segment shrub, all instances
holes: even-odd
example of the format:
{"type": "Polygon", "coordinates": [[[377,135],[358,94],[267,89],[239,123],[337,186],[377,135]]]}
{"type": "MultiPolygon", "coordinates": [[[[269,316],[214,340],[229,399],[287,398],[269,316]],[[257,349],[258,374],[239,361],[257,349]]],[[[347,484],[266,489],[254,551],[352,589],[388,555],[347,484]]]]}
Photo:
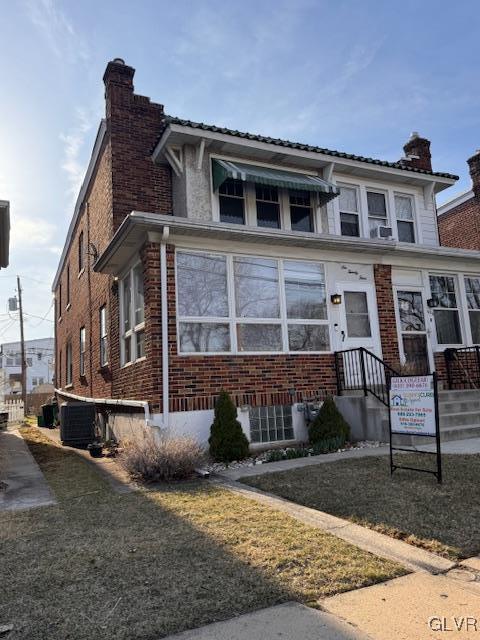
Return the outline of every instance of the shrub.
{"type": "Polygon", "coordinates": [[[266,453],[266,457],[265,459],[267,463],[280,461],[284,459],[285,459],[285,454],[283,450],[279,449],[275,449],[271,450],[266,453]]]}
{"type": "Polygon", "coordinates": [[[316,417],[309,425],[309,436],[310,442],[314,445],[326,440],[338,438],[341,442],[341,447],[349,437],[350,433],[350,429],[348,424],[343,417],[337,408],[332,397],[328,396],[324,401],[316,417]]]}
{"type": "Polygon", "coordinates": [[[145,432],[142,440],[127,443],[119,458],[123,467],[134,480],[148,483],[161,481],[166,482],[188,478],[194,474],[195,469],[202,463],[203,451],[199,444],[191,437],[162,437],[157,440],[152,432],[145,432]]]}
{"type": "Polygon", "coordinates": [[[342,448],[345,443],[345,438],[342,436],[335,438],[331,438],[319,441],[313,445],[312,450],[314,455],[324,454],[336,451],[341,448],[342,448]]]}
{"type": "Polygon", "coordinates": [[[222,390],[220,393],[215,406],[214,420],[211,426],[209,441],[210,454],[215,461],[228,463],[234,461],[243,459],[249,455],[249,443],[243,431],[240,423],[237,419],[237,410],[228,393],[222,390]]]}
{"type": "Polygon", "coordinates": [[[309,453],[308,449],[300,447],[296,448],[287,448],[285,451],[285,458],[288,459],[292,459],[306,457],[310,454],[309,453]]]}

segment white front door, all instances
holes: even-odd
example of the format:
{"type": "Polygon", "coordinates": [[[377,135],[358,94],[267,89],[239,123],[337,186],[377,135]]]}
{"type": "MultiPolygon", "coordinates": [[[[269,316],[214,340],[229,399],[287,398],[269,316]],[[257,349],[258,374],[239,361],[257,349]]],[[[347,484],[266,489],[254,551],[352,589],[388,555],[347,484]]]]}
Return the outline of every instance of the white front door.
{"type": "Polygon", "coordinates": [[[345,350],[363,347],[381,358],[382,354],[380,340],[378,318],[374,287],[370,284],[354,283],[346,283],[339,286],[342,297],[342,304],[339,341],[340,339],[339,350],[345,350]]]}

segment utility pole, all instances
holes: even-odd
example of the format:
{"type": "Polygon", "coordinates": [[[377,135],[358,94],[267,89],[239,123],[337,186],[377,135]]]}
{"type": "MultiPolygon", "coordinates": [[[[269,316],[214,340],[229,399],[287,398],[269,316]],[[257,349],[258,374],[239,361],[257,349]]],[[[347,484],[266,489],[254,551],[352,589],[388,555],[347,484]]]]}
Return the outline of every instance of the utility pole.
{"type": "Polygon", "coordinates": [[[27,376],[27,367],[25,350],[24,329],[22,299],[22,290],[19,276],[17,276],[17,284],[19,303],[20,338],[21,342],[21,374],[22,394],[22,398],[25,415],[27,410],[27,390],[26,386],[27,376]]]}

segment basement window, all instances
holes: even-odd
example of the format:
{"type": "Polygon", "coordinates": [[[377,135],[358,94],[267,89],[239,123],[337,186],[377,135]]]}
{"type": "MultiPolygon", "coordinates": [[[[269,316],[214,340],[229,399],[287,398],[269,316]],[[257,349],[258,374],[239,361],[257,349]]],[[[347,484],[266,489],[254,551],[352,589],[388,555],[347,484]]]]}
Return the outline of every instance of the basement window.
{"type": "Polygon", "coordinates": [[[250,424],[250,439],[252,443],[265,443],[282,441],[294,439],[294,434],[292,420],[292,406],[288,405],[275,405],[273,406],[252,407],[249,412],[250,424]]]}

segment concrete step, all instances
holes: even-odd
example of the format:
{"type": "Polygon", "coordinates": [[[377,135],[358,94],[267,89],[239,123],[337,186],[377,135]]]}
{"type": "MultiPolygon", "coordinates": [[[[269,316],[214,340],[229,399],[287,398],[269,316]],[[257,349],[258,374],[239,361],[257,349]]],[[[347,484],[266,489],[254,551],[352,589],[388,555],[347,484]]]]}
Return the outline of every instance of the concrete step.
{"type": "MultiPolygon", "coordinates": [[[[450,427],[441,430],[440,438],[441,442],[446,442],[464,440],[476,438],[480,438],[480,424],[474,424],[472,425],[462,425],[450,427]]],[[[418,446],[426,444],[435,444],[435,438],[431,437],[418,437],[395,435],[394,438],[394,446],[418,446]]]]}
{"type": "Polygon", "coordinates": [[[480,417],[479,412],[475,410],[476,411],[467,411],[451,413],[444,413],[440,411],[440,427],[442,431],[445,428],[462,425],[473,424],[478,424],[480,427],[480,417]]]}
{"type": "Polygon", "coordinates": [[[472,412],[477,411],[480,417],[480,400],[459,400],[457,401],[439,402],[439,408],[440,414],[445,414],[467,412],[472,412]]]}
{"type": "Polygon", "coordinates": [[[465,390],[457,390],[439,391],[439,403],[454,401],[463,401],[480,400],[480,390],[476,389],[467,389],[465,390]]]}

